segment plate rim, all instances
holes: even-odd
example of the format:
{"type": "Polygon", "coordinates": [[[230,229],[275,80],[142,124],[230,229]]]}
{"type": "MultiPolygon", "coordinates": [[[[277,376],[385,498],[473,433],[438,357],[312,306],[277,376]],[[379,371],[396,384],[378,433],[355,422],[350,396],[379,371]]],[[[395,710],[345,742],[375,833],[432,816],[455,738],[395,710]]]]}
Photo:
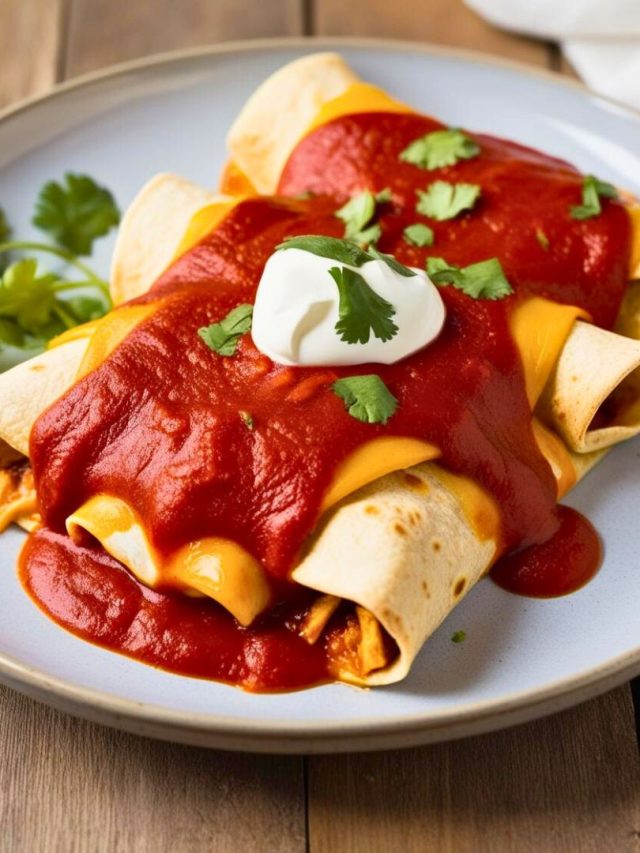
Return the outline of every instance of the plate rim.
{"type": "MultiPolygon", "coordinates": [[[[173,710],[160,705],[130,700],[109,692],[81,686],[26,664],[0,651],[0,682],[36,699],[80,717],[137,733],[169,740],[224,749],[287,753],[355,751],[411,746],[452,739],[505,728],[553,713],[594,697],[640,674],[640,646],[568,678],[559,678],[542,688],[536,687],[507,694],[502,699],[468,703],[452,711],[437,711],[428,715],[417,713],[383,720],[373,717],[347,721],[331,720],[323,723],[285,720],[239,720],[233,716],[173,710]]],[[[307,50],[353,48],[434,55],[493,67],[544,80],[556,86],[572,89],[618,109],[640,122],[640,110],[595,92],[579,81],[568,78],[555,71],[469,49],[406,40],[322,36],[268,38],[234,41],[165,52],[112,65],[59,83],[45,93],[27,98],[0,111],[0,126],[26,112],[74,92],[129,73],[169,67],[225,54],[261,52],[291,48],[307,50]]]]}

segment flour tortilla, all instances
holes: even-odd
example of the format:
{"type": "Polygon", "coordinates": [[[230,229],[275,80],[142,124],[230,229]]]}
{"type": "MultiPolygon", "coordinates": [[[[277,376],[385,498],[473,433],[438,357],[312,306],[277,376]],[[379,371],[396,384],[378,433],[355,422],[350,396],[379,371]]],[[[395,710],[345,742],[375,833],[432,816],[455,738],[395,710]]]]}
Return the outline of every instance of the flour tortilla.
{"type": "MultiPolygon", "coordinates": [[[[392,664],[359,680],[346,671],[342,679],[370,685],[392,683],[403,678],[424,641],[491,565],[496,552],[497,534],[480,530],[455,488],[455,478],[430,462],[408,470],[387,475],[343,500],[325,516],[308,544],[304,557],[294,571],[294,579],[313,590],[357,603],[371,612],[396,642],[401,654],[392,664]]],[[[0,376],[0,440],[27,456],[29,435],[35,419],[73,384],[89,342],[85,339],[65,343],[0,376]]],[[[570,401],[565,407],[580,406],[595,393],[597,401],[633,370],[638,346],[637,342],[577,322],[560,357],[549,397],[563,400],[564,388],[570,401]],[[589,348],[595,340],[599,358],[592,358],[589,348]],[[593,381],[602,366],[606,379],[593,381]]],[[[157,196],[167,231],[184,229],[193,215],[192,199],[165,190],[168,185],[162,181],[157,196]]],[[[153,254],[160,232],[143,233],[155,216],[125,217],[125,229],[140,230],[137,242],[153,254]]],[[[140,282],[145,278],[137,268],[141,255],[134,251],[130,259],[120,256],[121,281],[140,282]]],[[[589,452],[573,453],[577,477],[602,457],[602,443],[589,452]]],[[[633,327],[633,307],[626,308],[625,330],[633,327]]],[[[154,206],[152,189],[147,185],[145,204],[154,206]]]]}
{"type": "Polygon", "coordinates": [[[324,103],[342,94],[359,79],[339,55],[332,53],[318,53],[298,59],[280,69],[262,83],[249,99],[232,126],[227,138],[227,145],[233,161],[249,179],[260,194],[275,194],[280,175],[291,152],[324,103]]]}
{"type": "MultiPolygon", "coordinates": [[[[405,677],[424,642],[469,590],[488,570],[494,559],[497,543],[494,538],[481,539],[449,484],[450,474],[444,482],[437,464],[427,463],[405,471],[393,473],[361,489],[330,512],[308,545],[306,555],[293,573],[293,578],[304,586],[358,603],[373,614],[397,644],[400,654],[389,667],[369,674],[359,682],[370,686],[393,683],[405,677]]],[[[342,673],[343,680],[356,681],[350,673],[342,673]]]]}
{"type": "MultiPolygon", "coordinates": [[[[338,54],[330,53],[316,53],[296,60],[282,67],[259,86],[243,107],[231,128],[227,138],[227,146],[233,163],[239,166],[246,179],[262,194],[275,194],[285,166],[296,145],[312,127],[322,108],[361,80],[338,54]]],[[[619,190],[619,196],[626,206],[632,221],[633,233],[629,279],[640,279],[640,201],[627,191],[619,190]]]]}
{"type": "MultiPolygon", "coordinates": [[[[297,582],[319,592],[356,602],[373,614],[397,644],[400,654],[390,666],[358,679],[352,672],[341,673],[342,680],[371,685],[392,683],[404,677],[420,647],[462,597],[489,570],[495,556],[497,536],[481,534],[454,490],[435,463],[427,463],[385,476],[343,500],[323,518],[322,524],[309,543],[306,554],[292,575],[297,582]]],[[[0,376],[0,437],[27,455],[30,429],[37,416],[72,384],[88,343],[74,340],[0,376]]],[[[577,479],[599,460],[603,452],[601,448],[595,452],[572,454],[577,479]]],[[[572,347],[574,337],[581,348],[590,339],[579,330],[570,335],[567,346],[572,347]]],[[[578,377],[586,394],[592,382],[589,372],[578,377]]]]}
{"type": "MultiPolygon", "coordinates": [[[[594,417],[608,398],[615,404],[612,394],[622,387],[626,380],[634,384],[638,381],[636,373],[640,367],[640,341],[577,320],[565,345],[543,396],[540,407],[549,422],[572,450],[578,453],[589,453],[615,445],[640,433],[640,408],[637,404],[639,397],[632,398],[626,406],[623,401],[602,424],[593,426],[594,417]]],[[[635,291],[629,291],[635,299],[635,291]]]]}
{"type": "Polygon", "coordinates": [[[145,293],[171,263],[174,258],[189,224],[196,213],[205,207],[225,200],[223,196],[216,195],[189,181],[176,175],[164,173],[152,178],[140,191],[126,212],[120,227],[112,260],[110,288],[113,302],[115,306],[145,293]]]}

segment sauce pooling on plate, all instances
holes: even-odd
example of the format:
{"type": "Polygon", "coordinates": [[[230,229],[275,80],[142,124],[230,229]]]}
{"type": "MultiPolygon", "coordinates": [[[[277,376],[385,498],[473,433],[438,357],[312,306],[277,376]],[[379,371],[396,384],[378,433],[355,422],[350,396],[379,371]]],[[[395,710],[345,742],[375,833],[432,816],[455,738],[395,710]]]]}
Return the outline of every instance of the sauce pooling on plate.
{"type": "Polygon", "coordinates": [[[580,223],[567,213],[580,199],[581,177],[566,164],[511,143],[480,136],[480,155],[439,171],[448,181],[478,184],[482,191],[475,208],[445,222],[433,222],[434,247],[420,248],[404,240],[404,230],[416,221],[415,198],[436,176],[401,161],[398,155],[412,140],[442,126],[414,115],[366,114],[339,119],[314,131],[295,149],[279,186],[285,196],[310,190],[320,197],[303,200],[252,199],[240,203],[215,230],[177,261],[140,301],[156,308],[99,367],[82,379],[38,420],[31,435],[31,455],[45,529],[31,538],[22,557],[22,577],[31,595],[56,621],[85,638],[170,670],[225,680],[254,690],[294,688],[327,680],[331,629],[351,617],[338,611],[322,644],[311,646],[296,635],[300,587],[287,580],[321,514],[323,498],[339,465],[353,452],[378,436],[418,438],[439,448],[441,465],[480,484],[501,510],[500,550],[525,555],[505,558],[496,574],[503,586],[530,594],[558,595],[576,586],[575,578],[566,579],[565,562],[579,544],[590,572],[599,559],[597,541],[573,512],[556,509],[556,481],[534,438],[521,359],[510,329],[511,312],[528,297],[540,296],[584,309],[602,327],[613,325],[628,280],[631,226],[623,206],[608,201],[598,218],[580,223]],[[429,254],[462,267],[493,257],[499,258],[515,295],[499,301],[473,299],[451,286],[441,288],[448,318],[437,341],[393,365],[375,365],[375,371],[399,403],[387,425],[364,423],[350,416],[331,386],[338,378],[372,372],[370,367],[301,367],[276,365],[244,335],[233,358],[220,358],[204,346],[197,329],[221,321],[237,304],[252,303],[265,263],[284,238],[308,233],[342,237],[344,224],[333,215],[346,196],[367,187],[392,191],[381,209],[379,249],[405,264],[423,268],[429,254]],[[64,536],[66,518],[93,495],[115,495],[135,509],[157,552],[167,555],[202,537],[222,537],[238,543],[262,564],[271,585],[274,607],[247,630],[217,605],[149,591],[93,546],[77,546],[64,536]],[[535,235],[545,233],[547,248],[535,235]]]}

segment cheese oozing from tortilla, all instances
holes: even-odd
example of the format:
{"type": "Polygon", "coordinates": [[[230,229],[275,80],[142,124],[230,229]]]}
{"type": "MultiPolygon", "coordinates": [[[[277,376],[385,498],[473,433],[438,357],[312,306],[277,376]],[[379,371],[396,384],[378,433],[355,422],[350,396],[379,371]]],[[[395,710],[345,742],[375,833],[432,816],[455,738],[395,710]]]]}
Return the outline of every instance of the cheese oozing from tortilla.
{"type": "MultiPolygon", "coordinates": [[[[69,521],[93,533],[116,558],[127,557],[127,538],[137,544],[123,563],[144,582],[161,587],[173,586],[191,594],[209,595],[247,623],[268,603],[264,575],[251,556],[235,543],[219,538],[211,538],[189,545],[189,552],[179,554],[184,568],[176,570],[175,554],[168,559],[144,545],[148,540],[142,523],[127,507],[123,517],[111,510],[105,514],[105,503],[81,507],[69,521]],[[134,518],[126,536],[122,529],[122,517],[134,518]],[[113,517],[120,520],[120,528],[108,526],[113,517]]],[[[529,300],[514,313],[513,334],[521,353],[530,402],[533,407],[554,369],[559,356],[579,314],[578,309],[541,300],[529,300]]],[[[148,306],[127,306],[98,322],[70,332],[59,344],[55,365],[45,357],[28,368],[35,378],[50,378],[51,392],[58,396],[82,375],[98,366],[124,337],[146,315],[135,312],[148,306]]],[[[368,484],[394,471],[404,470],[437,457],[439,451],[427,443],[405,438],[388,437],[365,444],[337,470],[322,507],[323,512],[368,484]]],[[[180,237],[172,242],[172,257],[180,256],[212,229],[231,206],[206,199],[181,187],[180,195],[189,213],[180,212],[180,219],[186,226],[172,228],[180,237]]],[[[549,429],[534,423],[535,435],[556,476],[559,493],[564,493],[577,478],[574,457],[549,429]]],[[[454,489],[480,541],[496,538],[497,512],[479,487],[469,484],[462,502],[458,488],[454,489]]],[[[162,181],[156,191],[163,193],[165,205],[153,203],[153,193],[146,192],[151,208],[162,212],[167,228],[175,205],[181,210],[177,197],[166,192],[167,184],[162,181]]],[[[142,280],[136,273],[136,253],[127,259],[132,268],[121,267],[122,281],[132,281],[137,288],[142,280]]],[[[23,417],[20,446],[27,452],[31,421],[23,417]]],[[[147,231],[150,219],[139,206],[141,231],[147,231]]],[[[341,100],[345,112],[352,111],[345,96],[341,100]]],[[[37,404],[37,395],[30,392],[29,397],[37,404]]],[[[134,236],[140,248],[144,242],[134,236]]],[[[146,248],[153,255],[153,245],[146,248]]]]}
{"type": "Polygon", "coordinates": [[[437,288],[422,270],[414,269],[415,275],[407,276],[398,273],[382,260],[375,259],[356,267],[297,248],[275,251],[267,261],[258,286],[253,313],[252,335],[255,345],[275,362],[296,366],[347,365],[370,363],[394,363],[425,347],[437,338],[445,321],[445,307],[437,288]],[[393,313],[391,319],[397,328],[395,336],[383,341],[371,331],[366,342],[347,342],[335,328],[340,318],[342,297],[332,273],[347,269],[357,273],[370,289],[391,306],[393,313]]]}
{"type": "Polygon", "coordinates": [[[68,534],[76,541],[81,540],[81,531],[86,531],[96,538],[108,553],[125,565],[142,583],[151,588],[173,588],[189,594],[207,596],[219,602],[243,625],[248,625],[269,605],[271,598],[270,586],[259,563],[239,545],[228,540],[212,537],[192,542],[166,557],[158,552],[149,540],[142,521],[128,504],[115,496],[98,495],[91,498],[66,520],[68,534]]]}

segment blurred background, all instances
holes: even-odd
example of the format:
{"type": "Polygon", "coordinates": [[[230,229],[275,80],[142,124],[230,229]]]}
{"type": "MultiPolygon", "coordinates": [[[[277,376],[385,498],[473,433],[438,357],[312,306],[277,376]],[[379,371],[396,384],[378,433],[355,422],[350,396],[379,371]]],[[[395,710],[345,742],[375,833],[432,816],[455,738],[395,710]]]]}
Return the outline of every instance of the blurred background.
{"type": "Polygon", "coordinates": [[[0,0],[0,106],[48,89],[53,83],[109,65],[154,53],[237,39],[289,36],[353,36],[416,40],[477,50],[547,68],[572,73],[555,41],[518,36],[496,28],[459,0],[311,0],[0,0]]]}

